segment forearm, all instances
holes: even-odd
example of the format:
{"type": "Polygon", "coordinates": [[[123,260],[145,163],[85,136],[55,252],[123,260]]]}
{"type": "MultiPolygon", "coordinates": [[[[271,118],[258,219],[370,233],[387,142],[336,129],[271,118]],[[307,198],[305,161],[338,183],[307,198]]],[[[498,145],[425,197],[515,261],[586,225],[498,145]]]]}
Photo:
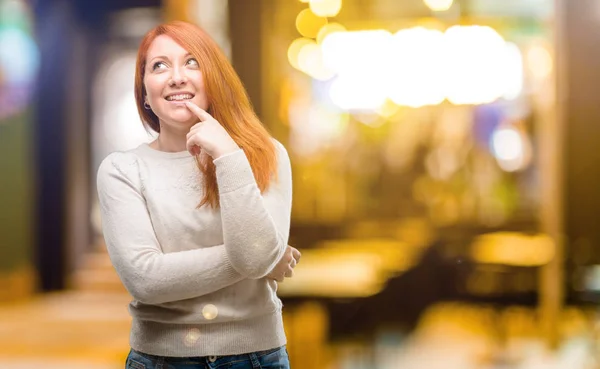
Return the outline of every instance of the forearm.
{"type": "Polygon", "coordinates": [[[277,229],[272,217],[266,209],[258,190],[255,186],[248,186],[234,194],[226,194],[221,197],[221,203],[222,213],[231,214],[222,217],[224,233],[224,241],[228,256],[236,270],[252,278],[258,278],[267,274],[282,256],[288,241],[287,235],[277,229]],[[241,197],[245,201],[239,201],[241,197]]]}
{"type": "Polygon", "coordinates": [[[215,160],[217,168],[217,178],[219,186],[221,214],[225,247],[230,261],[237,271],[251,278],[259,278],[266,275],[280,259],[284,252],[288,242],[291,211],[291,174],[289,160],[285,151],[281,145],[279,149],[278,181],[273,180],[267,192],[261,194],[253,175],[251,167],[244,153],[240,151],[215,160]]]}
{"type": "Polygon", "coordinates": [[[135,258],[118,252],[121,248],[107,240],[108,249],[115,268],[126,288],[136,300],[150,304],[156,304],[193,298],[211,293],[240,281],[245,278],[233,268],[223,245],[179,252],[164,254],[152,249],[138,252],[135,258]]]}

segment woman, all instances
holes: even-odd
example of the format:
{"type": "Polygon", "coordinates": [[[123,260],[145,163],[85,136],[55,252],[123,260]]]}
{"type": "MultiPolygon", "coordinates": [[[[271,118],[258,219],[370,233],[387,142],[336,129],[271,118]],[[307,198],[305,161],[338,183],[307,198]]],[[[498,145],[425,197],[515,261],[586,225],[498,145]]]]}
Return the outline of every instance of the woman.
{"type": "Polygon", "coordinates": [[[97,180],[104,235],[111,260],[123,283],[135,300],[129,305],[133,320],[130,340],[132,348],[126,363],[128,368],[289,368],[281,311],[283,306],[276,294],[277,281],[290,276],[300,254],[288,245],[291,208],[291,172],[289,158],[284,146],[272,139],[255,115],[239,78],[214,41],[197,26],[182,22],[173,22],[158,26],[147,34],[141,42],[136,65],[135,94],[138,110],[143,122],[159,134],[156,140],[129,151],[111,153],[100,165],[97,180]]]}

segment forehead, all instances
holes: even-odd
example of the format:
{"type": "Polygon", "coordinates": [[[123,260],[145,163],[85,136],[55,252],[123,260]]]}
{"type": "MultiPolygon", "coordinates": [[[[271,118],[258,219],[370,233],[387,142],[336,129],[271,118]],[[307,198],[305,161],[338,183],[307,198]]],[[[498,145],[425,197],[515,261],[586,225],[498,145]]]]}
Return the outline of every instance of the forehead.
{"type": "Polygon", "coordinates": [[[187,54],[187,50],[186,50],[179,44],[169,36],[165,35],[161,35],[156,37],[150,45],[147,55],[148,60],[153,58],[157,56],[167,56],[167,57],[187,54]]]}

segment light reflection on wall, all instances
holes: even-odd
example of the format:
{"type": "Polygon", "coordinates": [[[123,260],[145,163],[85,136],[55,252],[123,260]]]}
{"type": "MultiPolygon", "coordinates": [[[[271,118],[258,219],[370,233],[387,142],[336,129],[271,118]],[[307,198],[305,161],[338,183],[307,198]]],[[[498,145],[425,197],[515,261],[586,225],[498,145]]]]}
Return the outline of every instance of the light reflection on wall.
{"type": "MultiPolygon", "coordinates": [[[[143,143],[152,141],[157,135],[144,127],[138,114],[134,96],[134,81],[137,46],[143,35],[151,28],[159,23],[160,18],[158,9],[148,8],[137,8],[122,11],[113,15],[111,19],[110,32],[112,39],[103,47],[103,62],[94,80],[92,110],[92,161],[91,170],[94,177],[101,161],[111,152],[132,149],[143,143]]],[[[101,235],[101,226],[98,202],[94,201],[91,214],[91,222],[97,234],[101,235]]]]}
{"type": "Polygon", "coordinates": [[[193,0],[188,3],[190,16],[192,20],[202,27],[218,44],[228,58],[231,58],[231,44],[229,36],[228,1],[218,0],[193,0]]]}
{"type": "Polygon", "coordinates": [[[156,134],[145,129],[137,112],[134,96],[134,80],[137,45],[142,36],[151,28],[159,22],[159,14],[157,9],[147,8],[136,8],[122,11],[113,15],[111,19],[110,32],[113,38],[104,48],[103,63],[95,78],[93,89],[93,164],[92,169],[95,170],[103,158],[111,152],[131,149],[142,143],[151,141],[156,134]]]}
{"type": "Polygon", "coordinates": [[[33,91],[33,87],[39,66],[39,51],[31,33],[32,25],[31,12],[26,3],[20,0],[0,0],[0,121],[25,109],[30,102],[33,91]]]}
{"type": "Polygon", "coordinates": [[[114,56],[97,76],[95,87],[95,102],[96,120],[94,126],[94,133],[96,148],[102,152],[101,156],[112,151],[131,149],[144,142],[152,140],[153,135],[145,130],[140,120],[134,98],[134,79],[136,55],[135,50],[130,50],[114,56]]]}

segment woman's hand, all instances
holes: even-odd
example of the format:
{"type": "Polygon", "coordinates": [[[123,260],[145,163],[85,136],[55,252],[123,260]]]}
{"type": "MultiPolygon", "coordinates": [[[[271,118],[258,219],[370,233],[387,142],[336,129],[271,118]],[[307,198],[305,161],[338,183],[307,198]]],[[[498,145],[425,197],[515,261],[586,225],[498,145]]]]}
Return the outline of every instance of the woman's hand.
{"type": "Polygon", "coordinates": [[[265,277],[275,280],[279,282],[283,282],[284,278],[289,278],[293,276],[293,270],[299,261],[301,256],[300,251],[293,247],[288,245],[285,252],[283,256],[270,273],[265,277]]]}
{"type": "Polygon", "coordinates": [[[235,151],[239,149],[239,147],[219,122],[208,113],[192,102],[186,101],[186,107],[200,119],[200,122],[196,124],[192,127],[187,135],[186,149],[193,155],[199,155],[202,150],[215,159],[235,151]]]}

